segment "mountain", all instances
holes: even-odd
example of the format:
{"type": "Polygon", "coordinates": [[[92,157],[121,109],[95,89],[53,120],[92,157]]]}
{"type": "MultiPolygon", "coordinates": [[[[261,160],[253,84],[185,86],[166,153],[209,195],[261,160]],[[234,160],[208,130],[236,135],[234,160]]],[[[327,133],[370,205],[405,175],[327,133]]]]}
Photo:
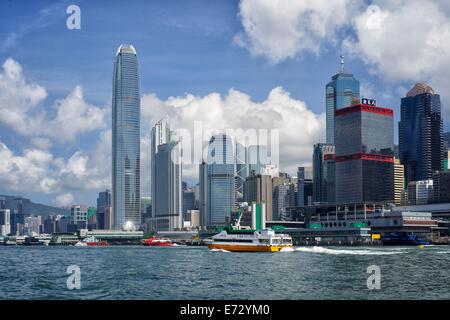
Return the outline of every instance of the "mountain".
{"type": "Polygon", "coordinates": [[[13,212],[21,212],[27,215],[39,215],[45,218],[46,216],[51,215],[70,215],[70,209],[60,208],[38,203],[33,203],[30,199],[24,198],[20,196],[0,195],[0,206],[9,209],[13,212]]]}

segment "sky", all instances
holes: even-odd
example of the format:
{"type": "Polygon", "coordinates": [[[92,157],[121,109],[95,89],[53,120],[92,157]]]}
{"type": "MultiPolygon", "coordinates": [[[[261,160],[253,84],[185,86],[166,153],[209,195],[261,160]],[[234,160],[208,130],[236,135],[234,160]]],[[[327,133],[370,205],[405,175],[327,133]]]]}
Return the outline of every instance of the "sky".
{"type": "MultiPolygon", "coordinates": [[[[138,55],[141,87],[141,167],[142,195],[150,195],[150,128],[163,117],[176,129],[192,129],[194,121],[200,121],[209,129],[278,129],[280,140],[280,170],[293,174],[298,166],[311,164],[313,143],[325,141],[325,85],[339,69],[339,54],[344,54],[346,67],[361,83],[361,95],[376,99],[378,106],[393,108],[398,122],[400,100],[417,81],[424,81],[430,84],[441,97],[445,130],[450,131],[450,7],[446,0],[381,0],[367,1],[345,0],[241,0],[105,1],[20,1],[4,0],[0,5],[0,194],[22,195],[35,201],[58,206],[74,204],[94,205],[98,192],[111,187],[111,98],[113,61],[118,47],[123,43],[133,43],[138,55]],[[68,29],[66,22],[72,14],[65,11],[72,3],[81,9],[80,29],[68,29]]],[[[197,183],[197,166],[185,166],[184,175],[189,184],[197,183]]],[[[395,128],[397,142],[397,122],[395,128]]]]}

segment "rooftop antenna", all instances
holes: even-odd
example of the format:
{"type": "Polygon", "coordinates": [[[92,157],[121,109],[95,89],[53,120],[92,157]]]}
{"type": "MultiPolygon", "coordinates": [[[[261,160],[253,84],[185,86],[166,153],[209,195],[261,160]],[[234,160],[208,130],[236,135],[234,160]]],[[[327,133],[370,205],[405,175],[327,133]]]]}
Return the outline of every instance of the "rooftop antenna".
{"type": "Polygon", "coordinates": [[[343,73],[344,73],[344,56],[341,50],[340,57],[340,72],[343,73]]]}

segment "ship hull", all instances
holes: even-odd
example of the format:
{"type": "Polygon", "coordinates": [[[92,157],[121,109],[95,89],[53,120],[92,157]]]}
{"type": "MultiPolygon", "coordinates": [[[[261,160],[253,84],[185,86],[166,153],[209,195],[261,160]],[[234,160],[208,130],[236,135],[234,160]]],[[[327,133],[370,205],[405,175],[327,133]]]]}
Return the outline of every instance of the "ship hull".
{"type": "Polygon", "coordinates": [[[274,245],[270,246],[266,245],[267,246],[252,245],[230,244],[221,244],[216,243],[212,244],[208,244],[208,248],[211,249],[220,249],[229,251],[234,252],[278,252],[282,250],[284,248],[290,248],[293,246],[278,246],[274,245]]]}

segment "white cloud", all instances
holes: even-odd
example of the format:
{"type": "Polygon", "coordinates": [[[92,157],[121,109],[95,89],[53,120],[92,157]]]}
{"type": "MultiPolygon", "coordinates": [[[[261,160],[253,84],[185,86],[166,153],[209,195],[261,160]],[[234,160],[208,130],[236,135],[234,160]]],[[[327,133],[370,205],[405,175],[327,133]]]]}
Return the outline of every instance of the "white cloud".
{"type": "Polygon", "coordinates": [[[240,0],[239,13],[244,30],[244,32],[236,35],[234,41],[238,45],[246,48],[255,56],[262,56],[275,63],[294,57],[305,52],[319,53],[324,42],[333,43],[336,39],[336,32],[347,25],[353,12],[358,6],[359,1],[349,0],[311,0],[293,1],[271,0],[240,0]]]}
{"type": "Polygon", "coordinates": [[[56,197],[56,204],[59,206],[66,206],[74,204],[74,196],[70,193],[64,193],[66,194],[62,194],[56,197]]]}
{"type": "MultiPolygon", "coordinates": [[[[73,141],[79,135],[106,127],[105,120],[105,110],[88,103],[84,100],[82,86],[77,86],[66,98],[56,101],[54,107],[56,115],[52,118],[48,109],[44,108],[43,104],[47,96],[46,90],[24,75],[20,64],[9,57],[4,63],[0,72],[0,112],[2,115],[0,121],[11,128],[19,134],[36,139],[48,138],[61,143],[73,141]]],[[[39,144],[44,140],[34,140],[39,144]]]]}
{"type": "MultiPolygon", "coordinates": [[[[325,125],[324,114],[316,114],[310,110],[306,104],[302,101],[291,98],[289,93],[279,86],[272,90],[263,102],[254,102],[249,95],[233,89],[229,90],[228,95],[222,96],[217,93],[211,93],[205,96],[196,96],[189,94],[179,97],[171,97],[164,101],[160,100],[155,94],[147,94],[142,97],[142,118],[140,122],[144,124],[141,130],[142,134],[148,133],[151,126],[163,117],[170,123],[173,129],[186,129],[192,133],[194,122],[198,121],[202,122],[204,130],[213,129],[217,130],[236,129],[279,129],[280,136],[280,165],[282,169],[292,173],[296,173],[296,167],[302,164],[311,164],[312,148],[314,143],[324,140],[324,131],[325,125]]],[[[199,169],[187,166],[183,169],[186,176],[192,178],[197,175],[199,169]]],[[[140,151],[145,152],[146,148],[140,151]]]]}
{"type": "MultiPolygon", "coordinates": [[[[400,0],[394,1],[378,0],[367,10],[358,15],[353,21],[353,25],[357,38],[347,38],[346,47],[354,56],[362,58],[365,63],[372,68],[372,72],[387,84],[392,86],[408,84],[410,86],[418,81],[427,81],[434,87],[437,92],[443,95],[446,101],[450,101],[450,95],[448,91],[450,80],[448,76],[450,72],[450,8],[447,3],[440,1],[400,0]]],[[[450,115],[450,103],[442,103],[447,109],[447,114],[450,115]]]]}

